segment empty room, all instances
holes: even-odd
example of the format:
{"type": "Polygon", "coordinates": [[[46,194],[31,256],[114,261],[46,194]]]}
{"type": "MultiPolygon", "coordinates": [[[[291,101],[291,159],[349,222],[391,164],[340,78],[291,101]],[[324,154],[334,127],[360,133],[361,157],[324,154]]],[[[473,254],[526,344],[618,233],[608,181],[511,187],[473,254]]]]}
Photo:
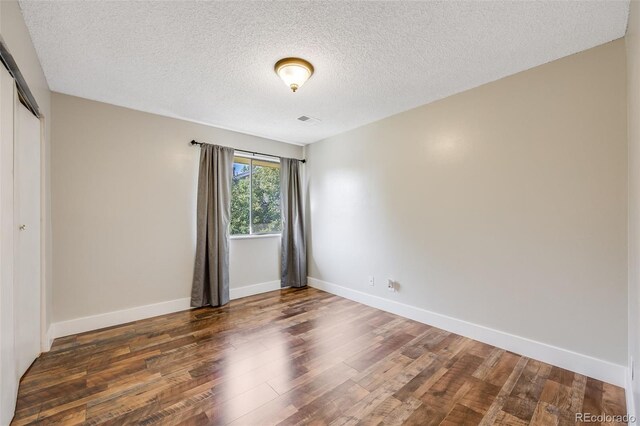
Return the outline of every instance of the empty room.
{"type": "Polygon", "coordinates": [[[0,426],[42,424],[77,425],[637,425],[640,385],[640,0],[263,1],[1,0],[0,13],[0,426]]]}

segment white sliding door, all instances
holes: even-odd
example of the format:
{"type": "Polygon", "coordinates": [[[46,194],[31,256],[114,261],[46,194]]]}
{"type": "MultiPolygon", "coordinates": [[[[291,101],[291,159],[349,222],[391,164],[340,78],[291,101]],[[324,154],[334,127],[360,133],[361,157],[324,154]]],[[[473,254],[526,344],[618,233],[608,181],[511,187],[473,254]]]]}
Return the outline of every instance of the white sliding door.
{"type": "Polygon", "coordinates": [[[8,425],[13,417],[20,378],[40,353],[41,343],[41,157],[41,136],[40,121],[18,101],[14,80],[2,65],[0,65],[0,426],[8,425]]]}
{"type": "Polygon", "coordinates": [[[15,109],[16,119],[14,154],[15,167],[14,171],[15,233],[15,283],[14,287],[15,311],[15,331],[16,357],[19,377],[23,375],[27,369],[40,353],[41,325],[41,254],[41,228],[40,187],[41,183],[40,152],[40,121],[28,109],[18,102],[15,109]]]}
{"type": "Polygon", "coordinates": [[[14,299],[14,203],[13,199],[14,185],[13,173],[14,151],[14,128],[15,88],[14,81],[4,67],[0,65],[0,425],[7,425],[11,421],[14,412],[19,378],[15,354],[14,299]]]}

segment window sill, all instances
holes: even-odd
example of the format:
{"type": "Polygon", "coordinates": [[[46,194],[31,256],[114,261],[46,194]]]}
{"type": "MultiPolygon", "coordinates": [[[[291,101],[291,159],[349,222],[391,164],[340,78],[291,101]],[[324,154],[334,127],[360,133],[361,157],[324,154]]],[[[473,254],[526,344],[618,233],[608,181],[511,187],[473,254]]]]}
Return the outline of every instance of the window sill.
{"type": "Polygon", "coordinates": [[[268,238],[281,237],[281,233],[277,233],[275,234],[264,234],[242,235],[231,235],[230,238],[232,240],[240,240],[251,239],[268,238]]]}

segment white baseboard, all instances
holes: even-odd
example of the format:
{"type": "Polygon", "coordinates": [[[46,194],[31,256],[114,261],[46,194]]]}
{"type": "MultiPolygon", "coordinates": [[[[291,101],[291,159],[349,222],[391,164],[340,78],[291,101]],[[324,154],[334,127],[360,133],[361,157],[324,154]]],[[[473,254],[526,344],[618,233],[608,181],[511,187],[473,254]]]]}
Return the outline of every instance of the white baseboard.
{"type": "Polygon", "coordinates": [[[308,284],[313,287],[382,310],[482,342],[531,358],[618,386],[624,387],[627,368],[621,365],[529,339],[504,332],[409,305],[310,277],[308,277],[308,284]]]}
{"type": "Polygon", "coordinates": [[[54,330],[53,324],[50,324],[48,328],[46,333],[43,351],[46,352],[50,350],[53,342],[54,338],[53,334],[54,330]]]}
{"type": "MultiPolygon", "coordinates": [[[[153,304],[146,305],[79,318],[58,322],[51,324],[47,335],[49,342],[49,349],[54,338],[76,334],[148,318],[171,313],[190,309],[190,298],[187,297],[153,304]]],[[[272,281],[263,283],[235,288],[230,288],[230,299],[232,300],[253,295],[280,289],[280,281],[272,281]]]]}
{"type": "Polygon", "coordinates": [[[279,280],[250,285],[236,288],[230,288],[230,299],[232,300],[254,295],[281,289],[279,280]]]}
{"type": "Polygon", "coordinates": [[[84,317],[58,322],[52,324],[53,333],[53,337],[56,338],[117,325],[152,317],[190,309],[190,298],[182,298],[169,301],[146,305],[115,311],[84,317]]]}
{"type": "Polygon", "coordinates": [[[627,411],[630,420],[627,425],[638,425],[638,420],[636,414],[637,413],[636,408],[635,400],[632,386],[631,371],[629,367],[625,376],[625,391],[627,411]],[[635,421],[631,421],[632,418],[635,421]]]}

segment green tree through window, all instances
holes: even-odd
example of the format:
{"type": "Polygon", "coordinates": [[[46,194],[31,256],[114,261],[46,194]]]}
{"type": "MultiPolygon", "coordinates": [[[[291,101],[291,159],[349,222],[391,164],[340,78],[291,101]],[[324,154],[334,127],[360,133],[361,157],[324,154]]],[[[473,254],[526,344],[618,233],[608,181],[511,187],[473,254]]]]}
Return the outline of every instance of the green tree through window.
{"type": "Polygon", "coordinates": [[[238,235],[278,233],[281,231],[280,186],[280,172],[279,163],[275,162],[239,157],[235,157],[234,162],[231,201],[231,235],[238,235]]]}

